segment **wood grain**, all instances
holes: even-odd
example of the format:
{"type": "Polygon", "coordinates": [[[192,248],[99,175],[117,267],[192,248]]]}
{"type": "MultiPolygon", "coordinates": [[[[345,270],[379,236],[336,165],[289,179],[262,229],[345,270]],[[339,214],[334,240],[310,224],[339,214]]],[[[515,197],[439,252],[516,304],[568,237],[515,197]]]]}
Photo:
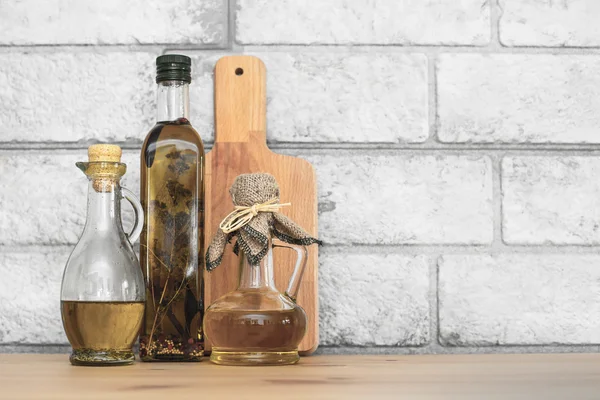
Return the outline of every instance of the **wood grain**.
{"type": "Polygon", "coordinates": [[[0,355],[0,398],[14,400],[45,399],[76,400],[105,399],[149,400],[160,399],[297,399],[464,399],[551,400],[555,399],[576,400],[598,399],[600,391],[600,355],[593,354],[487,355],[390,356],[318,356],[303,358],[298,365],[281,367],[225,367],[212,364],[207,360],[200,363],[139,363],[123,367],[74,367],[69,364],[67,355],[15,355],[0,355]]]}
{"type": "MultiPolygon", "coordinates": [[[[240,173],[267,172],[273,174],[279,183],[282,202],[291,202],[293,206],[282,209],[282,213],[291,218],[311,234],[317,237],[317,193],[315,172],[311,164],[305,160],[272,152],[266,145],[266,68],[259,58],[247,56],[230,56],[219,59],[215,67],[215,144],[206,157],[206,174],[205,234],[207,247],[220,221],[234,209],[229,194],[229,187],[240,173]]],[[[318,347],[318,297],[317,286],[318,248],[314,245],[309,247],[308,263],[297,302],[305,311],[308,317],[308,332],[298,348],[304,356],[313,352],[318,347]]],[[[205,302],[207,306],[224,294],[236,288],[238,275],[238,260],[228,247],[222,265],[211,273],[205,273],[205,302]]],[[[275,282],[280,291],[284,291],[291,276],[295,260],[295,253],[278,248],[274,253],[275,282]]],[[[210,342],[206,348],[210,352],[210,342]]]]}

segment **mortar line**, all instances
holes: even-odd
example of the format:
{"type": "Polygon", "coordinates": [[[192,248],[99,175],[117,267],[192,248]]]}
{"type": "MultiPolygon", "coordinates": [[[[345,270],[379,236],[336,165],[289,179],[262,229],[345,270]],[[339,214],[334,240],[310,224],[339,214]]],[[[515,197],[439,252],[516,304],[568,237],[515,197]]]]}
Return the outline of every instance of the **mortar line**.
{"type": "Polygon", "coordinates": [[[227,48],[231,50],[233,49],[235,37],[235,29],[233,21],[234,15],[235,0],[228,0],[227,7],[227,48]]]}
{"type": "Polygon", "coordinates": [[[230,19],[232,39],[231,45],[232,51],[236,54],[240,53],[244,53],[244,47],[236,42],[236,35],[237,29],[236,22],[237,0],[230,0],[230,9],[231,19],[230,19]]]}
{"type": "Polygon", "coordinates": [[[428,255],[432,256],[452,254],[485,255],[517,255],[538,254],[557,255],[568,254],[591,255],[596,255],[600,254],[600,243],[588,245],[547,245],[531,244],[509,245],[503,244],[500,246],[484,245],[462,244],[391,244],[364,244],[359,243],[341,244],[326,244],[321,249],[322,252],[330,254],[362,254],[366,253],[381,254],[422,255],[428,255]]]}
{"type": "Polygon", "coordinates": [[[493,234],[492,249],[497,250],[495,249],[501,250],[503,246],[502,231],[502,207],[501,180],[500,176],[501,172],[501,164],[502,154],[493,154],[490,155],[492,166],[492,201],[493,223],[493,234]]]}
{"type": "MultiPolygon", "coordinates": [[[[464,153],[469,154],[479,154],[510,153],[510,155],[534,154],[541,155],[557,155],[553,153],[562,153],[563,155],[589,153],[596,155],[600,150],[600,144],[495,144],[491,145],[481,144],[461,144],[441,143],[433,141],[418,144],[400,143],[330,143],[308,142],[274,142],[268,141],[269,148],[276,150],[300,151],[311,150],[317,153],[331,150],[352,151],[412,152],[416,154],[421,153],[444,151],[448,154],[464,153]]],[[[99,142],[94,140],[76,142],[0,142],[0,151],[53,150],[86,150],[89,145],[99,142]]],[[[141,150],[142,141],[112,141],[126,150],[141,150]]],[[[212,148],[212,141],[204,142],[206,149],[212,148]]]]}
{"type": "Polygon", "coordinates": [[[360,354],[383,355],[433,355],[440,354],[445,355],[468,354],[521,354],[525,353],[532,354],[537,354],[550,353],[554,354],[563,353],[595,353],[599,351],[600,346],[596,344],[583,344],[579,345],[559,344],[554,345],[550,344],[540,345],[508,345],[486,346],[446,347],[440,345],[433,344],[421,347],[363,346],[347,346],[341,347],[321,345],[316,353],[321,354],[360,354]]]}
{"type": "Polygon", "coordinates": [[[505,154],[499,155],[498,164],[498,180],[499,200],[498,204],[499,222],[499,227],[498,225],[500,239],[499,243],[500,247],[507,248],[510,246],[504,241],[504,210],[503,195],[504,191],[503,182],[503,171],[502,166],[505,154]]]}
{"type": "Polygon", "coordinates": [[[500,41],[500,31],[499,29],[500,19],[502,15],[502,8],[500,7],[499,0],[488,0],[490,8],[490,20],[491,36],[490,47],[496,49],[502,48],[503,47],[500,41]]]}
{"type": "Polygon", "coordinates": [[[437,121],[437,86],[436,67],[437,57],[432,54],[427,54],[427,76],[428,92],[427,90],[428,98],[428,125],[429,127],[427,140],[422,145],[431,145],[435,146],[437,143],[437,121]]]}
{"type": "Polygon", "coordinates": [[[430,322],[430,327],[429,344],[438,343],[439,331],[439,275],[438,260],[440,256],[439,254],[432,254],[429,258],[428,269],[429,267],[429,302],[430,308],[429,312],[430,322]]]}
{"type": "Polygon", "coordinates": [[[423,146],[395,145],[390,144],[386,145],[352,144],[348,145],[340,144],[321,144],[319,147],[311,144],[296,144],[292,145],[277,143],[268,145],[272,150],[305,151],[311,151],[315,154],[330,154],[330,150],[351,152],[356,151],[371,151],[384,155],[392,152],[414,154],[428,154],[439,155],[441,151],[445,151],[444,155],[478,155],[482,156],[495,154],[515,156],[522,155],[537,155],[546,156],[567,155],[571,154],[580,155],[587,153],[595,156],[600,150],[600,146],[595,145],[589,146],[546,146],[538,146],[506,147],[498,146],[490,147],[439,145],[424,144],[423,146]]]}
{"type": "Polygon", "coordinates": [[[530,46],[506,47],[501,45],[495,46],[435,45],[401,45],[379,44],[263,44],[259,45],[247,44],[244,47],[246,51],[259,53],[262,52],[290,52],[292,53],[301,51],[317,53],[321,52],[326,53],[371,53],[375,52],[398,53],[417,53],[434,55],[447,53],[451,53],[508,54],[523,54],[534,55],[532,54],[596,55],[600,54],[600,47],[552,47],[530,46]]]}
{"type": "MultiPolygon", "coordinates": [[[[417,53],[434,55],[447,53],[512,54],[526,54],[530,55],[539,54],[568,55],[600,55],[600,47],[551,47],[529,46],[506,47],[502,46],[432,45],[401,45],[379,44],[284,44],[240,45],[235,42],[235,16],[233,16],[232,28],[234,36],[231,41],[231,48],[226,40],[219,44],[160,43],[142,44],[70,44],[48,45],[0,45],[0,53],[45,53],[68,52],[72,53],[85,52],[109,52],[128,51],[149,52],[153,50],[165,48],[169,50],[184,50],[191,53],[214,52],[239,52],[243,50],[256,53],[265,52],[290,52],[294,53],[299,51],[317,53],[369,53],[385,51],[387,53],[417,53]]],[[[235,0],[231,3],[235,5],[235,0]]]]}
{"type": "Polygon", "coordinates": [[[203,49],[199,51],[195,49],[191,49],[184,46],[164,46],[162,54],[178,54],[185,53],[185,55],[196,56],[198,52],[206,55],[211,54],[217,54],[228,53],[232,50],[224,47],[219,48],[203,49]]]}
{"type": "MultiPolygon", "coordinates": [[[[555,255],[571,254],[588,255],[600,255],[600,243],[589,245],[542,245],[536,244],[504,245],[496,247],[489,245],[465,244],[371,244],[360,243],[340,244],[324,244],[319,251],[324,254],[396,254],[410,256],[427,256],[436,258],[442,255],[456,254],[467,255],[526,255],[530,254],[555,255]]],[[[20,252],[27,253],[45,251],[70,251],[76,243],[2,243],[0,247],[0,252],[20,252]]]]}
{"type": "Polygon", "coordinates": [[[65,53],[78,53],[93,52],[106,53],[121,52],[125,51],[130,52],[156,52],[157,49],[183,49],[193,51],[224,51],[228,48],[223,44],[215,44],[163,43],[151,43],[147,44],[119,44],[115,45],[95,44],[88,44],[82,45],[72,44],[50,45],[20,45],[16,46],[8,45],[0,45],[0,53],[18,53],[41,54],[47,53],[54,54],[58,52],[65,53]]]}
{"type": "Polygon", "coordinates": [[[501,252],[512,254],[512,253],[545,252],[552,251],[557,252],[580,253],[596,253],[600,252],[600,242],[593,244],[584,245],[534,244],[513,244],[509,245],[503,244],[495,247],[490,244],[414,244],[396,244],[392,243],[386,244],[366,244],[362,243],[334,244],[328,244],[325,239],[325,243],[321,248],[326,251],[356,252],[389,250],[391,252],[400,251],[410,254],[430,254],[454,252],[467,252],[475,254],[488,253],[494,250],[501,252]]]}

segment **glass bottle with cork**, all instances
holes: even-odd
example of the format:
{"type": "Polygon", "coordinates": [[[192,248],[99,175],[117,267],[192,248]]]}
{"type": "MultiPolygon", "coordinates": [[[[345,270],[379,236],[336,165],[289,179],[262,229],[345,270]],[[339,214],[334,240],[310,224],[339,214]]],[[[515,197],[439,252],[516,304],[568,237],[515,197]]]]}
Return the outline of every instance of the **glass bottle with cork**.
{"type": "Polygon", "coordinates": [[[144,210],[145,222],[140,245],[140,261],[147,288],[146,310],[140,338],[140,358],[144,361],[200,361],[203,355],[202,318],[202,270],[203,254],[204,150],[202,140],[189,121],[189,85],[191,81],[191,58],[181,55],[163,55],[156,58],[158,92],[157,101],[157,122],[147,135],[141,153],[141,199],[144,210]]]}
{"type": "Polygon", "coordinates": [[[76,163],[89,179],[87,217],[85,228],[66,265],[61,287],[61,314],[66,335],[73,348],[70,360],[73,365],[125,365],[135,362],[132,347],[138,336],[144,311],[145,285],[138,261],[132,246],[139,236],[143,225],[141,218],[143,213],[140,202],[132,192],[120,186],[120,178],[125,174],[126,165],[120,162],[121,151],[118,145],[91,145],[88,150],[89,162],[76,163]],[[125,197],[134,207],[136,218],[133,231],[129,234],[124,233],[121,220],[120,202],[125,197]]]}

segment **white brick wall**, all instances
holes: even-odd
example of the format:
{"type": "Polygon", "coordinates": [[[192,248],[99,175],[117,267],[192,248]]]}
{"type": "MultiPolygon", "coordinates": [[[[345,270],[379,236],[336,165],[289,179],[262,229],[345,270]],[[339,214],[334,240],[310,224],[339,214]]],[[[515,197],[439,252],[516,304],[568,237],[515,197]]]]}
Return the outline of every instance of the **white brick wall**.
{"type": "Polygon", "coordinates": [[[600,190],[600,157],[557,157],[553,156],[545,157],[534,156],[532,157],[508,157],[503,160],[502,171],[503,230],[505,242],[512,244],[539,244],[550,243],[558,245],[600,245],[600,204],[598,197],[600,190]]]}
{"type": "Polygon", "coordinates": [[[125,51],[103,52],[92,50],[74,53],[61,51],[59,46],[56,52],[9,51],[1,54],[0,73],[0,109],[0,133],[3,141],[24,142],[72,142],[88,140],[111,141],[140,140],[154,119],[155,99],[153,80],[154,53],[125,51]]]}
{"type": "Polygon", "coordinates": [[[451,2],[436,0],[370,0],[366,1],[334,0],[319,2],[288,0],[271,1],[263,0],[239,0],[235,13],[236,21],[236,41],[241,44],[305,44],[404,44],[427,45],[480,45],[488,43],[490,34],[490,13],[488,3],[484,0],[456,0],[451,2]]]}
{"type": "Polygon", "coordinates": [[[600,2],[589,0],[552,0],[548,1],[532,0],[499,0],[503,14],[500,20],[500,39],[503,45],[510,46],[587,47],[598,47],[600,43],[600,27],[597,22],[600,14],[600,2]]]}
{"type": "Polygon", "coordinates": [[[226,0],[173,0],[169,1],[153,0],[130,0],[125,4],[119,0],[86,1],[70,0],[45,0],[41,2],[34,0],[7,0],[0,3],[0,13],[3,17],[0,27],[0,44],[17,45],[78,44],[182,44],[186,43],[219,45],[224,41],[226,29],[226,0]]]}
{"type": "Polygon", "coordinates": [[[0,289],[2,293],[2,299],[0,309],[0,343],[40,344],[66,343],[66,338],[63,331],[60,313],[60,288],[63,269],[70,253],[70,249],[64,248],[49,247],[44,249],[24,249],[6,250],[0,253],[0,289]]]}
{"type": "Polygon", "coordinates": [[[305,157],[316,166],[318,179],[320,212],[320,237],[329,245],[342,245],[347,243],[374,244],[489,244],[492,239],[493,217],[492,213],[491,162],[486,157],[436,156],[418,156],[388,155],[370,156],[342,153],[335,155],[305,157]]]}
{"type": "Polygon", "coordinates": [[[588,55],[504,54],[483,55],[467,54],[445,54],[440,57],[437,65],[438,95],[439,139],[446,143],[463,142],[492,143],[496,142],[535,143],[599,143],[600,114],[596,111],[600,108],[600,57],[588,55]]]}
{"type": "Polygon", "coordinates": [[[596,255],[559,255],[521,254],[496,256],[481,255],[452,255],[442,257],[439,262],[439,339],[442,344],[452,346],[477,346],[512,345],[557,343],[576,344],[600,343],[600,268],[600,258],[596,255]]]}
{"type": "MultiPolygon", "coordinates": [[[[358,54],[346,52],[338,54],[302,51],[282,52],[269,51],[268,53],[247,53],[260,57],[266,65],[268,71],[268,125],[270,129],[269,142],[321,142],[342,143],[347,142],[370,143],[423,142],[429,136],[427,59],[423,54],[390,54],[380,53],[358,54]]],[[[194,117],[195,126],[206,140],[212,140],[214,115],[212,106],[213,85],[212,72],[214,64],[223,54],[207,56],[203,54],[194,58],[196,91],[192,94],[191,113],[194,117]]]]}
{"type": "MultiPolygon", "coordinates": [[[[597,0],[454,0],[337,0],[322,2],[245,0],[100,2],[7,0],[0,3],[0,331],[0,349],[43,351],[53,344],[66,344],[59,313],[59,290],[64,263],[84,224],[86,180],[73,163],[86,157],[86,146],[97,141],[122,143],[129,168],[123,184],[137,191],[139,183],[139,149],[155,115],[154,57],[165,52],[184,52],[194,59],[191,119],[208,144],[213,138],[212,70],[217,59],[225,54],[253,54],[264,60],[268,70],[268,140],[275,151],[306,158],[314,164],[318,175],[320,236],[324,241],[319,275],[322,351],[436,353],[459,352],[594,351],[600,342],[598,270],[600,247],[600,42],[597,0]]],[[[126,209],[126,225],[132,214],[126,209]]]]}
{"type": "Polygon", "coordinates": [[[322,278],[319,283],[321,302],[320,316],[321,344],[341,346],[347,345],[420,346],[429,343],[429,275],[428,260],[422,256],[409,257],[390,254],[375,254],[369,253],[353,254],[324,252],[321,256],[320,264],[322,278]]]}
{"type": "MultiPolygon", "coordinates": [[[[84,151],[61,152],[32,151],[25,155],[20,152],[0,152],[0,229],[0,245],[32,245],[39,244],[62,245],[72,245],[76,243],[85,223],[88,182],[84,174],[75,167],[76,161],[85,161],[88,154],[84,151]]],[[[128,165],[128,170],[121,182],[123,186],[139,193],[139,151],[125,151],[121,160],[128,165]]],[[[134,219],[130,214],[123,210],[123,217],[128,220],[134,219]]]]}

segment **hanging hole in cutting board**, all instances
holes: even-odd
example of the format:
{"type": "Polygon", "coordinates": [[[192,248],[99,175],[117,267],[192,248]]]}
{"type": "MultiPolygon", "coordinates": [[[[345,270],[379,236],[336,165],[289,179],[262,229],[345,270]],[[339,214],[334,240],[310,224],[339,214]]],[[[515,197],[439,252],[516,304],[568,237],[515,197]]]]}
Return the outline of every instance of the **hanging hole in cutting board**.
{"type": "Polygon", "coordinates": [[[239,76],[243,75],[244,71],[242,68],[238,68],[235,70],[235,74],[239,76]]]}

